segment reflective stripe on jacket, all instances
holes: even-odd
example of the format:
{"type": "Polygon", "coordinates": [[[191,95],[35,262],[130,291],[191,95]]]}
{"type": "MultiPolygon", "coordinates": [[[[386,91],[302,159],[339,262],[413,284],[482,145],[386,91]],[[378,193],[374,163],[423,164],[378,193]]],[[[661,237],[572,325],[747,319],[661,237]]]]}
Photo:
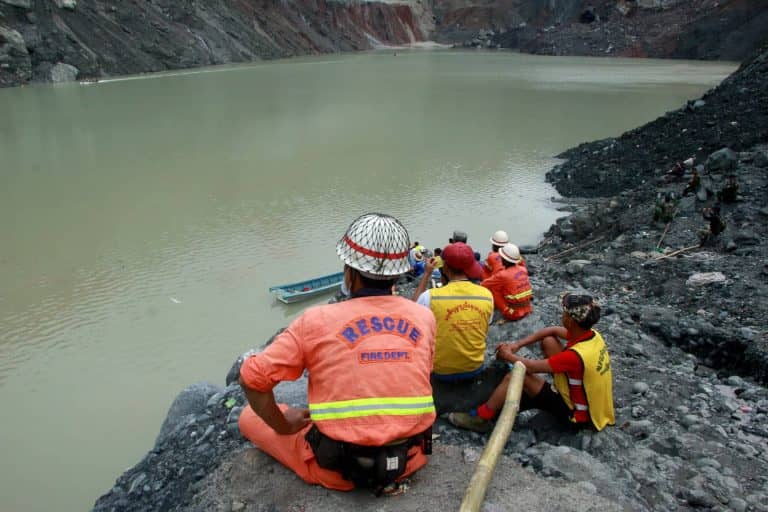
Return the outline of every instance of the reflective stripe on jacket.
{"type": "Polygon", "coordinates": [[[612,376],[610,358],[604,340],[598,332],[593,330],[594,336],[584,341],[579,342],[566,349],[574,351],[582,361],[584,372],[582,381],[564,373],[554,374],[554,385],[567,405],[573,410],[588,411],[592,423],[597,430],[601,430],[607,425],[613,425],[615,421],[612,390],[612,376]],[[577,386],[583,388],[587,403],[576,403],[571,397],[575,395],[570,391],[577,386]]]}
{"type": "Polygon", "coordinates": [[[281,380],[296,380],[308,369],[308,397],[311,419],[325,435],[337,440],[367,446],[380,446],[394,440],[407,438],[423,432],[435,421],[435,411],[429,377],[434,356],[435,324],[434,315],[424,307],[402,297],[392,296],[357,297],[341,303],[311,308],[295,320],[262,352],[246,360],[241,369],[241,377],[247,387],[263,392],[270,390],[281,380]]]}
{"type": "Polygon", "coordinates": [[[477,369],[483,364],[486,346],[486,337],[491,316],[493,312],[493,298],[489,290],[468,281],[452,281],[442,287],[429,290],[430,298],[430,307],[437,322],[437,330],[434,368],[434,372],[442,375],[469,372],[477,369]]]}

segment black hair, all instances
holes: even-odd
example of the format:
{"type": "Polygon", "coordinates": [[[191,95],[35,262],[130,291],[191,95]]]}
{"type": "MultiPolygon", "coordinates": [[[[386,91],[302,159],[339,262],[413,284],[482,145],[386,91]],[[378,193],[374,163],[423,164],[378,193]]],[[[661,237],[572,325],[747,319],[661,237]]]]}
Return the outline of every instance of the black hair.
{"type": "Polygon", "coordinates": [[[435,248],[433,252],[435,256],[438,256],[442,254],[442,249],[440,248],[435,248]]]}
{"type": "Polygon", "coordinates": [[[359,274],[363,285],[365,288],[380,289],[390,289],[397,281],[397,277],[389,279],[372,279],[359,274]]]}
{"type": "Polygon", "coordinates": [[[562,305],[565,310],[575,307],[589,305],[590,309],[585,319],[578,321],[571,316],[571,317],[581,328],[586,330],[590,329],[599,321],[601,311],[600,307],[590,295],[584,295],[566,294],[562,300],[562,305]]]}

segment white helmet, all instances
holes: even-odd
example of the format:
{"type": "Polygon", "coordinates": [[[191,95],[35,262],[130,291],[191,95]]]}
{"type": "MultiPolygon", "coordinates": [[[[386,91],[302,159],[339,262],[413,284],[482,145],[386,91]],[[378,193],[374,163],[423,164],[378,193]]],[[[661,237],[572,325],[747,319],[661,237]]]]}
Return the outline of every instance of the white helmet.
{"type": "Polygon", "coordinates": [[[502,230],[497,230],[493,235],[490,240],[493,245],[502,246],[509,242],[509,238],[506,232],[502,230]]]}
{"type": "Polygon", "coordinates": [[[337,243],[336,252],[345,264],[357,270],[366,277],[373,279],[391,279],[409,271],[410,267],[408,256],[410,247],[409,236],[405,227],[395,218],[385,214],[371,213],[360,216],[351,223],[342,239],[337,243]]]}
{"type": "Polygon", "coordinates": [[[500,256],[505,260],[511,263],[518,263],[521,259],[519,248],[515,244],[507,243],[498,251],[500,256]]]}

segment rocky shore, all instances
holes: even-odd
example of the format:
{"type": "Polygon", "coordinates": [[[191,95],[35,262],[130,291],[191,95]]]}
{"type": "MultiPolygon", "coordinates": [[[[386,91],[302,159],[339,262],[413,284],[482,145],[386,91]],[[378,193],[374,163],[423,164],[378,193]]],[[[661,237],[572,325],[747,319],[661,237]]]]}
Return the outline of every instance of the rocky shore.
{"type": "MultiPolygon", "coordinates": [[[[545,413],[527,412],[520,414],[488,493],[484,510],[666,510],[768,511],[768,274],[766,238],[768,227],[768,49],[763,49],[714,90],[653,122],[615,138],[581,145],[560,155],[566,160],[547,175],[565,197],[563,208],[567,213],[526,256],[535,293],[535,312],[523,321],[491,326],[487,359],[500,341],[518,339],[533,330],[559,321],[558,294],[564,290],[588,290],[602,300],[604,315],[597,327],[604,335],[612,355],[617,423],[600,433],[570,433],[554,428],[545,413]],[[707,225],[701,216],[701,208],[715,206],[727,175],[735,175],[740,185],[734,201],[720,204],[726,230],[699,248],[699,231],[707,225]],[[666,175],[675,162],[692,157],[702,166],[700,187],[680,198],[689,178],[666,175]],[[656,195],[673,191],[679,199],[671,222],[653,222],[656,195]]],[[[441,418],[436,425],[435,453],[430,464],[413,478],[411,489],[398,497],[377,499],[364,491],[337,493],[308,485],[240,438],[236,420],[245,401],[236,382],[238,359],[221,386],[198,383],[177,396],[153,448],[144,459],[117,479],[115,486],[97,501],[94,510],[253,510],[457,510],[469,476],[487,437],[453,428],[441,418]]],[[[502,374],[500,367],[494,365],[468,389],[434,389],[440,411],[462,410],[482,400],[502,374]]],[[[305,382],[283,383],[275,390],[280,402],[306,404],[305,382]]],[[[407,295],[414,285],[403,282],[399,292],[407,295]]]]}

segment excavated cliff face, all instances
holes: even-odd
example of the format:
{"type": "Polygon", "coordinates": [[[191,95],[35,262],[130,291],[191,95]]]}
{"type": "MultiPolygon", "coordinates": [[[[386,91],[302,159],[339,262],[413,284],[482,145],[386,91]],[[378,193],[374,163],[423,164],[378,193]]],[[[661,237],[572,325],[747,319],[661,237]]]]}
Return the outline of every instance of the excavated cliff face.
{"type": "Polygon", "coordinates": [[[30,81],[53,81],[57,76],[89,78],[211,65],[299,55],[370,49],[380,45],[395,45],[424,40],[432,26],[420,5],[407,2],[306,0],[286,0],[278,2],[266,0],[167,0],[110,2],[99,0],[78,3],[47,0],[0,0],[0,86],[16,85],[30,81]],[[65,69],[70,73],[63,75],[55,71],[65,69]]]}
{"type": "Polygon", "coordinates": [[[471,47],[504,47],[539,54],[742,60],[765,41],[768,27],[768,3],[745,0],[702,0],[694,2],[682,0],[510,0],[482,1],[434,0],[434,7],[438,22],[437,40],[462,44],[471,47]]]}
{"type": "Polygon", "coordinates": [[[530,53],[556,55],[582,55],[741,60],[762,43],[768,35],[768,2],[749,0],[453,0],[178,0],[167,0],[106,2],[102,0],[0,0],[0,86],[18,85],[31,81],[53,81],[90,78],[329,52],[362,50],[387,45],[398,45],[431,39],[470,47],[513,48],[530,53]]]}

